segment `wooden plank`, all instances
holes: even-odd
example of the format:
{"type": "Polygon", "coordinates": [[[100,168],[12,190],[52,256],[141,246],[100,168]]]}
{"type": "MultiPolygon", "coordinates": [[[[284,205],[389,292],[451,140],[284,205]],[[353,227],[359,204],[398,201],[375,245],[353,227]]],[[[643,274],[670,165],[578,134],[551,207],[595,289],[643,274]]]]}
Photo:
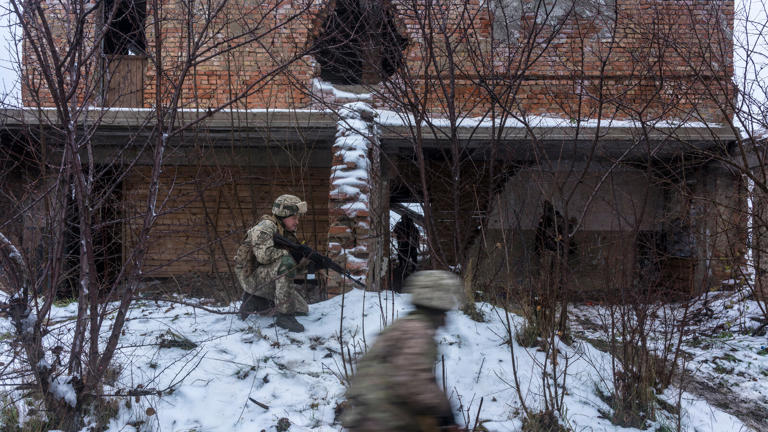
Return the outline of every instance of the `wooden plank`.
{"type": "Polygon", "coordinates": [[[143,107],[144,91],[144,77],[147,64],[147,58],[143,56],[127,55],[108,55],[105,60],[107,72],[107,78],[106,88],[104,96],[104,106],[111,107],[143,107]]]}

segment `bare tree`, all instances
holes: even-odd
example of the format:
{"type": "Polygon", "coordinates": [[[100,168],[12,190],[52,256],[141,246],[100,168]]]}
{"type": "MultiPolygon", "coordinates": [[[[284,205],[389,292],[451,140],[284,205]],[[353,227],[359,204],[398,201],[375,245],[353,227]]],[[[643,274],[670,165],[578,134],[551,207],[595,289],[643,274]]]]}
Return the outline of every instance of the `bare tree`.
{"type": "Polygon", "coordinates": [[[258,5],[226,0],[205,3],[183,2],[67,1],[52,5],[40,0],[10,1],[10,7],[19,20],[24,35],[23,93],[25,106],[5,111],[9,122],[19,124],[10,144],[1,149],[3,175],[14,176],[12,186],[2,191],[12,205],[12,212],[0,220],[0,232],[12,231],[22,223],[35,225],[39,233],[32,238],[0,235],[2,284],[10,294],[7,306],[15,326],[19,351],[15,366],[43,400],[51,428],[79,431],[83,418],[103,393],[102,386],[111,368],[128,312],[141,284],[152,230],[160,217],[175,209],[167,205],[176,185],[161,176],[169,164],[168,157],[206,118],[265,92],[279,74],[299,61],[304,53],[287,43],[288,50],[259,59],[259,70],[229,77],[234,84],[226,94],[205,94],[198,89],[196,75],[201,67],[230,58],[239,51],[255,47],[269,54],[276,41],[287,36],[313,3],[296,3],[294,13],[281,13],[279,1],[258,5]],[[121,105],[145,89],[128,87],[117,70],[134,60],[134,56],[145,62],[133,78],[146,76],[147,97],[130,102],[153,107],[140,113],[136,131],[106,153],[98,143],[99,131],[117,115],[108,105],[121,105]],[[120,184],[138,165],[148,162],[146,202],[128,214],[120,215],[120,184]],[[72,335],[59,335],[51,328],[50,311],[56,299],[71,295],[76,299],[78,311],[72,335]],[[122,249],[122,261],[109,273],[101,267],[116,251],[122,249]],[[133,228],[126,244],[121,245],[119,228],[125,224],[133,228]],[[182,108],[198,108],[191,115],[182,108]]]}
{"type": "MultiPolygon", "coordinates": [[[[731,160],[719,126],[732,120],[734,87],[730,83],[730,2],[636,5],[623,2],[581,1],[491,2],[483,5],[446,1],[402,1],[388,5],[394,24],[372,29],[365,16],[386,16],[369,2],[343,2],[346,19],[328,20],[325,29],[343,29],[314,41],[322,77],[346,90],[355,86],[396,120],[380,120],[381,134],[399,142],[401,153],[381,151],[382,164],[397,195],[421,203],[428,251],[422,267],[462,269],[471,300],[478,290],[485,299],[522,309],[528,324],[516,332],[529,345],[539,345],[549,353],[541,375],[548,383],[542,411],[559,411],[564,393],[567,359],[558,357],[557,343],[570,340],[568,310],[573,299],[599,298],[610,302],[604,326],[615,362],[609,382],[615,422],[629,424],[643,422],[635,413],[653,414],[653,389],[668,385],[680,359],[680,335],[690,323],[687,303],[679,306],[664,325],[648,317],[664,312],[660,304],[675,287],[665,279],[671,273],[687,275],[686,295],[697,295],[717,281],[706,269],[716,262],[702,251],[729,243],[708,237],[710,208],[727,213],[739,204],[732,201],[712,205],[712,191],[689,187],[719,160],[731,160]],[[684,127],[695,121],[710,129],[705,147],[684,136],[684,127]],[[352,57],[360,72],[339,76],[340,65],[352,57]],[[327,46],[340,47],[345,56],[324,55],[327,46]],[[628,130],[627,136],[614,136],[617,123],[628,130]],[[682,250],[696,238],[701,251],[682,250]],[[618,234],[599,236],[588,231],[612,231],[618,234]],[[668,246],[662,236],[677,237],[668,246]],[[567,131],[555,137],[552,129],[567,131]]],[[[739,238],[735,229],[729,241],[739,238]]]]}

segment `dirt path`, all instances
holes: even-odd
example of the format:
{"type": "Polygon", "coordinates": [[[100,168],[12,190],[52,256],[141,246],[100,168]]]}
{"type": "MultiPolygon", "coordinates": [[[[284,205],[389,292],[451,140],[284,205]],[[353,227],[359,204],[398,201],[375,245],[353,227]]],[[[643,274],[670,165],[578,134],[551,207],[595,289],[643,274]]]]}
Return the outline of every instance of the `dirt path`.
{"type": "Polygon", "coordinates": [[[754,431],[759,432],[768,431],[768,401],[759,401],[745,398],[726,387],[718,383],[713,383],[692,375],[688,375],[684,384],[684,390],[706,401],[710,404],[737,418],[754,431]]]}
{"type": "MultiPolygon", "coordinates": [[[[735,392],[730,388],[716,381],[712,381],[689,373],[685,378],[683,389],[687,392],[706,401],[710,404],[737,418],[751,430],[757,432],[768,432],[768,400],[759,401],[752,398],[747,398],[735,392]]],[[[575,332],[576,336],[602,351],[607,352],[607,348],[603,341],[590,338],[580,332],[575,332]]],[[[582,328],[597,331],[598,327],[593,323],[587,320],[577,319],[579,324],[582,328]]],[[[680,384],[678,375],[678,385],[680,384]]]]}

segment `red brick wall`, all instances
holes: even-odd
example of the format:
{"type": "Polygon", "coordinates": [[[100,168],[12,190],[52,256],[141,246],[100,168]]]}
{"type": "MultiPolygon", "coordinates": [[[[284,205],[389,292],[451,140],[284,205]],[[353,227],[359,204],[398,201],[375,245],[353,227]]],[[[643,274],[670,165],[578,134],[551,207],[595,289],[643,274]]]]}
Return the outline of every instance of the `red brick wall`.
{"type": "MultiPolygon", "coordinates": [[[[210,30],[204,31],[204,21],[195,24],[196,31],[205,41],[200,48],[200,57],[208,58],[192,68],[184,81],[181,105],[188,107],[217,107],[235,99],[240,101],[233,108],[283,108],[307,105],[310,99],[293,85],[308,83],[312,74],[311,58],[303,57],[293,62],[291,67],[279,74],[274,71],[304,50],[311,19],[318,9],[308,1],[289,2],[278,0],[269,0],[261,2],[234,1],[212,22],[210,30]],[[265,37],[241,36],[251,30],[255,34],[266,33],[265,37]]],[[[184,70],[184,57],[178,54],[186,50],[186,32],[176,17],[183,12],[178,2],[165,1],[161,12],[162,51],[165,64],[164,75],[171,78],[160,81],[161,92],[165,92],[169,84],[176,85],[180,79],[179,73],[184,70]]],[[[156,73],[151,65],[147,72],[149,79],[145,94],[146,106],[153,104],[157,93],[156,73]]],[[[149,10],[147,38],[150,52],[157,52],[152,14],[149,10]]],[[[166,100],[168,95],[161,93],[161,99],[166,100]]]]}
{"type": "MultiPolygon", "coordinates": [[[[492,24],[500,20],[476,0],[448,0],[437,3],[429,14],[421,3],[392,0],[399,26],[409,39],[406,63],[410,96],[395,93],[389,101],[384,90],[377,105],[399,104],[405,96],[422,99],[435,114],[446,114],[448,101],[455,101],[457,111],[480,114],[488,110],[490,95],[495,94],[504,107],[532,114],[546,114],[567,118],[594,118],[599,115],[626,118],[649,117],[685,118],[693,112],[707,120],[722,120],[721,106],[733,95],[728,83],[732,70],[732,43],[723,29],[733,29],[733,1],[695,1],[617,0],[616,31],[605,30],[615,22],[610,11],[599,15],[582,11],[559,26],[559,17],[536,21],[530,12],[517,21],[517,34],[510,40],[492,39],[492,24]],[[432,29],[433,43],[429,43],[424,28],[432,29]],[[449,56],[455,63],[449,67],[449,56]]],[[[276,108],[307,107],[312,101],[305,91],[315,73],[314,59],[306,55],[273,77],[273,69],[305,48],[309,37],[319,27],[318,13],[328,6],[320,2],[271,0],[254,3],[237,0],[229,5],[204,33],[204,10],[195,11],[195,34],[206,34],[199,50],[208,58],[186,72],[180,104],[184,107],[216,107],[243,93],[235,108],[276,108]],[[298,17],[255,43],[233,36],[253,27],[262,32],[298,13],[298,17]]],[[[159,10],[164,78],[161,82],[161,100],[167,103],[174,85],[179,83],[187,48],[181,3],[165,0],[159,10]]],[[[156,73],[151,60],[147,67],[145,106],[154,106],[157,92],[156,73]]],[[[156,52],[154,12],[148,8],[147,37],[149,52],[156,52]]],[[[29,89],[24,90],[25,103],[35,105],[29,89]]],[[[67,26],[55,25],[61,42],[67,26]]],[[[26,58],[28,76],[35,72],[26,58]]],[[[42,103],[50,106],[50,98],[42,97],[42,103]]]]}
{"type": "MultiPolygon", "coordinates": [[[[732,42],[728,37],[733,27],[733,1],[682,1],[678,2],[617,0],[615,17],[610,11],[600,15],[584,12],[558,22],[561,16],[537,22],[531,13],[517,20],[516,31],[510,39],[492,38],[491,23],[499,24],[490,11],[479,6],[476,1],[449,0],[433,10],[430,21],[421,10],[414,10],[407,1],[397,2],[402,27],[407,29],[411,43],[407,52],[407,68],[418,82],[407,90],[417,93],[407,97],[422,100],[437,114],[445,114],[448,100],[453,100],[459,111],[480,115],[488,111],[489,95],[496,95],[501,105],[516,111],[539,115],[547,114],[565,118],[595,118],[599,115],[624,119],[644,117],[687,118],[694,111],[704,120],[719,121],[723,115],[719,108],[734,94],[729,79],[732,73],[732,42]],[[449,52],[456,66],[447,63],[449,52]],[[431,41],[427,35],[436,29],[431,41]]],[[[403,95],[393,94],[393,99],[402,99],[403,95]]],[[[386,97],[380,101],[381,106],[388,103],[386,97]]]]}
{"type": "MultiPolygon", "coordinates": [[[[178,0],[164,0],[156,12],[148,1],[146,28],[147,49],[149,56],[145,77],[144,107],[156,106],[159,87],[161,104],[171,104],[176,87],[181,87],[179,106],[183,108],[205,108],[222,106],[234,100],[238,101],[232,108],[283,108],[308,105],[309,97],[300,89],[310,81],[314,63],[311,57],[296,55],[304,50],[312,18],[316,15],[319,3],[308,0],[291,1],[271,0],[252,2],[241,0],[227,1],[227,6],[216,14],[216,18],[206,23],[207,9],[193,10],[192,29],[197,44],[194,66],[188,64],[190,48],[187,13],[178,0]],[[162,65],[162,78],[158,87],[156,64],[159,58],[162,65]],[[289,68],[281,68],[289,59],[294,60],[289,68]],[[156,38],[156,27],[161,37],[156,38]]],[[[29,85],[23,89],[23,100],[27,106],[52,106],[53,102],[47,85],[39,73],[39,67],[27,44],[25,48],[24,66],[29,85]]],[[[82,62],[81,73],[87,75],[79,87],[90,88],[89,97],[97,105],[100,74],[99,49],[91,50],[89,46],[85,51],[95,51],[96,55],[87,63],[82,62]]],[[[48,12],[52,19],[55,40],[63,49],[72,38],[65,23],[74,21],[58,7],[51,5],[48,12]]],[[[97,14],[92,14],[86,25],[91,41],[95,28],[97,14]]]]}
{"type": "MultiPolygon", "coordinates": [[[[232,257],[246,230],[257,223],[263,214],[269,214],[275,198],[284,193],[296,194],[309,203],[309,211],[301,220],[297,234],[300,239],[321,252],[325,251],[329,215],[326,200],[328,193],[329,168],[302,167],[300,176],[292,176],[290,167],[184,166],[166,168],[161,177],[161,196],[168,199],[152,231],[152,239],[146,256],[144,273],[156,277],[165,277],[191,272],[228,272],[233,266],[232,257]]],[[[149,167],[139,167],[130,172],[123,182],[124,214],[127,222],[123,226],[124,260],[143,222],[140,216],[146,207],[149,167]]]]}

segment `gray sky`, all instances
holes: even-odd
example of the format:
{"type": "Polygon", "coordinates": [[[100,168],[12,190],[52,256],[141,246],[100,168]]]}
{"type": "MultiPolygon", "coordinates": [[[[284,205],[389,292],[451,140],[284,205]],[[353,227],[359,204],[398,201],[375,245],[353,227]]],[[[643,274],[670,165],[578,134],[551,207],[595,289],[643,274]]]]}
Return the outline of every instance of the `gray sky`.
{"type": "Polygon", "coordinates": [[[768,120],[768,103],[768,51],[768,18],[766,12],[768,5],[768,0],[736,0],[736,11],[734,27],[734,56],[735,80],[745,97],[741,98],[739,108],[743,115],[736,118],[737,125],[746,130],[752,129],[750,134],[765,135],[766,118],[768,120]],[[759,121],[749,122],[753,118],[759,118],[759,121]]]}
{"type": "Polygon", "coordinates": [[[19,71],[21,49],[20,44],[16,42],[20,37],[20,33],[18,23],[15,16],[9,9],[9,4],[8,0],[0,0],[0,105],[12,106],[16,106],[20,105],[20,98],[19,71]]]}

